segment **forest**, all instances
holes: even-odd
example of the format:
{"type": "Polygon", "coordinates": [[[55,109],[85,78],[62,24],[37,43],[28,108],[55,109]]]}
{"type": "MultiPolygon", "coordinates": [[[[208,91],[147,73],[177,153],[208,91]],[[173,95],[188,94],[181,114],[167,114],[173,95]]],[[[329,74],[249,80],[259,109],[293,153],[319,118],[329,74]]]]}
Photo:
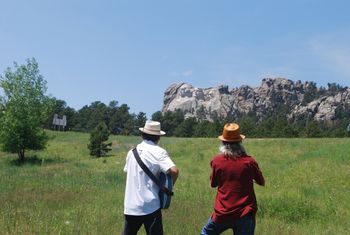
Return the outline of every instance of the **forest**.
{"type": "MultiPolygon", "coordinates": [[[[341,109],[337,110],[336,115],[337,119],[332,122],[318,122],[309,117],[303,117],[296,120],[288,120],[285,114],[287,106],[282,104],[277,108],[277,112],[266,114],[266,118],[260,121],[252,111],[236,120],[228,118],[215,117],[213,121],[204,120],[200,120],[193,117],[187,118],[181,110],[163,112],[157,111],[151,115],[151,120],[156,120],[161,122],[162,128],[167,134],[167,136],[186,137],[216,137],[222,130],[222,126],[228,122],[236,122],[240,124],[242,133],[250,137],[257,138],[284,138],[307,137],[344,137],[349,136],[348,126],[350,123],[350,109],[341,109]]],[[[44,125],[45,129],[53,129],[52,120],[55,113],[61,116],[66,115],[67,119],[67,125],[65,130],[69,131],[90,132],[101,122],[106,124],[110,133],[114,135],[139,135],[138,128],[144,125],[147,118],[146,113],[141,112],[136,114],[130,112],[130,107],[126,104],[119,105],[118,101],[112,101],[108,104],[97,101],[83,107],[77,111],[67,105],[65,101],[53,98],[52,99],[54,106],[44,125]]]]}

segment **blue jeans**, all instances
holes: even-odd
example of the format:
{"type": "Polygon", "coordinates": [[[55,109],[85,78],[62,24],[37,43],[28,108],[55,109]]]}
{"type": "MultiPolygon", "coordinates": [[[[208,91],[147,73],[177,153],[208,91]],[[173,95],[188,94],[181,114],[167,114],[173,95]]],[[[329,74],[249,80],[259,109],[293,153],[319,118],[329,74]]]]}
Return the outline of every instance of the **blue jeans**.
{"type": "Polygon", "coordinates": [[[142,216],[139,216],[125,215],[125,221],[123,235],[136,235],[138,232],[141,226],[144,225],[145,229],[147,235],[163,235],[163,231],[162,218],[161,209],[158,210],[150,214],[142,216]]]}
{"type": "Polygon", "coordinates": [[[214,223],[210,217],[208,221],[208,222],[204,227],[201,232],[201,235],[215,235],[220,234],[226,230],[228,229],[232,229],[234,233],[234,235],[254,235],[255,225],[255,221],[252,215],[250,214],[236,220],[226,223],[214,223]]]}

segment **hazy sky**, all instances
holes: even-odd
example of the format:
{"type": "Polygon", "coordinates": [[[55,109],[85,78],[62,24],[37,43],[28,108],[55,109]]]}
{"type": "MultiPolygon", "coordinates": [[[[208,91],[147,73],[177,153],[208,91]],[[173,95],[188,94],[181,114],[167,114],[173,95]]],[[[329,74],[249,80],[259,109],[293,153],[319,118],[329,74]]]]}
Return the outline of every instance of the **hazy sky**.
{"type": "Polygon", "coordinates": [[[164,91],[173,83],[186,82],[198,87],[205,88],[225,84],[232,88],[244,85],[259,86],[264,77],[284,77],[292,80],[313,81],[320,86],[332,81],[350,87],[350,1],[327,0],[277,0],[273,1],[257,0],[236,1],[232,0],[141,0],[137,1],[129,0],[92,1],[84,0],[21,0],[0,0],[0,75],[8,67],[13,67],[13,61],[23,64],[27,58],[36,57],[41,73],[47,81],[49,93],[56,98],[65,100],[69,106],[78,109],[95,101],[101,101],[107,104],[113,100],[127,104],[133,113],[144,112],[149,116],[162,108],[164,91]]]}

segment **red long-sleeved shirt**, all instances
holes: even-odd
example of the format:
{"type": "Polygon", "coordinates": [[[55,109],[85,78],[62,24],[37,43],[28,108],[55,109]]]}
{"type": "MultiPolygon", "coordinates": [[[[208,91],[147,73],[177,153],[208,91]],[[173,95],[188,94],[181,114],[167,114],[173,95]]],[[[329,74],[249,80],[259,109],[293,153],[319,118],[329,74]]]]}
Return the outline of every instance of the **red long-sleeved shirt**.
{"type": "Polygon", "coordinates": [[[264,185],[265,181],[257,163],[251,156],[244,156],[236,158],[230,158],[226,157],[222,154],[215,156],[211,162],[211,166],[212,170],[210,178],[212,187],[217,187],[217,193],[214,205],[214,211],[212,215],[213,221],[219,223],[228,221],[239,218],[251,213],[255,216],[257,209],[257,204],[253,184],[253,180],[260,185],[264,185]]]}

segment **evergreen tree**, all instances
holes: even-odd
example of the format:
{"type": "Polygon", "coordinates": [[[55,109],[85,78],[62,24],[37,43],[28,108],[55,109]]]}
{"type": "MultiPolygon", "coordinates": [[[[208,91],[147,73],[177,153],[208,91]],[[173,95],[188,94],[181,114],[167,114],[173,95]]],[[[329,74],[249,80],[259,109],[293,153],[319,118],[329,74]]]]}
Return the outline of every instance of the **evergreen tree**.
{"type": "Polygon", "coordinates": [[[327,93],[329,95],[334,95],[338,93],[338,92],[342,92],[346,90],[347,88],[348,87],[343,87],[338,84],[334,83],[327,83],[328,88],[327,93]]]}
{"type": "Polygon", "coordinates": [[[134,128],[134,115],[133,115],[129,113],[129,109],[130,109],[127,104],[123,104],[120,106],[115,106],[111,112],[112,113],[110,117],[109,123],[109,127],[113,135],[114,134],[118,134],[129,135],[132,131],[134,128]]]}
{"type": "Polygon", "coordinates": [[[204,121],[200,121],[195,127],[193,135],[196,137],[212,137],[212,135],[213,123],[208,121],[209,120],[202,120],[204,121]]]}
{"type": "Polygon", "coordinates": [[[196,127],[197,123],[197,122],[196,118],[193,117],[185,119],[181,124],[180,124],[175,128],[174,132],[174,136],[185,137],[191,137],[194,135],[194,131],[196,127]]]}
{"type": "Polygon", "coordinates": [[[109,132],[107,127],[105,123],[101,121],[91,133],[90,138],[90,144],[88,144],[88,148],[90,151],[90,155],[98,157],[105,156],[107,152],[111,150],[110,146],[111,148],[112,143],[105,143],[105,141],[107,141],[109,137],[109,132]]]}
{"type": "Polygon", "coordinates": [[[169,111],[165,112],[161,122],[162,126],[162,129],[166,132],[168,136],[173,136],[174,132],[174,131],[184,120],[184,116],[183,111],[179,110],[177,110],[173,112],[169,111]]]}
{"type": "Polygon", "coordinates": [[[161,111],[158,111],[152,114],[152,120],[157,121],[161,123],[162,123],[163,119],[163,115],[161,111]]]}
{"type": "Polygon", "coordinates": [[[317,86],[315,82],[311,82],[305,87],[305,91],[304,96],[302,101],[302,105],[305,105],[319,97],[317,86]]]}
{"type": "Polygon", "coordinates": [[[103,103],[99,101],[92,102],[89,108],[89,116],[87,120],[86,126],[87,130],[91,130],[100,124],[101,122],[108,123],[107,106],[103,103]]]}
{"type": "Polygon", "coordinates": [[[143,127],[143,126],[145,123],[147,119],[146,114],[147,113],[142,112],[138,112],[140,113],[136,116],[136,120],[135,124],[137,128],[142,127],[143,127]]]}
{"type": "Polygon", "coordinates": [[[240,126],[241,132],[250,137],[254,137],[255,135],[256,121],[257,123],[256,118],[251,117],[253,116],[246,115],[242,117],[239,122],[240,126]]]}
{"type": "Polygon", "coordinates": [[[316,121],[312,119],[313,120],[309,120],[307,123],[303,133],[302,133],[304,137],[321,137],[322,135],[322,131],[320,127],[320,124],[316,121]]]}

